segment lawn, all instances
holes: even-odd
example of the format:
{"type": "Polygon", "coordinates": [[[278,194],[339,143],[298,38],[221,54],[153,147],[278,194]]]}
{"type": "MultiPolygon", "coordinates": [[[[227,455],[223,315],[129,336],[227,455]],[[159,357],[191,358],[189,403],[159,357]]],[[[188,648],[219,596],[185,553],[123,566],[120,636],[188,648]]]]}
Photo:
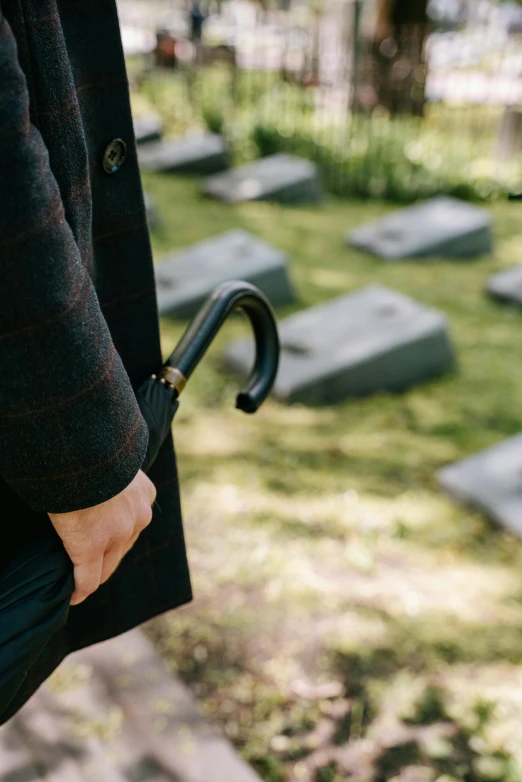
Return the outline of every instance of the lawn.
{"type": "MultiPolygon", "coordinates": [[[[517,202],[492,204],[496,243],[495,254],[477,261],[386,263],[345,247],[343,232],[392,208],[379,202],[327,200],[320,207],[284,208],[259,202],[231,207],[200,198],[195,181],[144,174],[144,185],[158,202],[164,228],[153,236],[155,257],[238,225],[288,251],[299,302],[277,313],[281,316],[377,281],[447,312],[458,357],[457,371],[401,394],[384,394],[319,409],[268,402],[251,418],[233,409],[238,380],[223,370],[220,357],[226,341],[248,330],[239,320],[227,325],[185,391],[175,428],[188,545],[195,596],[194,604],[149,623],[147,631],[173,671],[187,682],[201,705],[266,781],[448,782],[452,780],[513,782],[522,779],[522,549],[520,542],[470,510],[457,507],[437,490],[436,469],[522,430],[522,313],[495,304],[482,295],[486,275],[521,260],[522,226],[517,202]]],[[[164,353],[172,349],[184,326],[162,321],[164,353]]]]}

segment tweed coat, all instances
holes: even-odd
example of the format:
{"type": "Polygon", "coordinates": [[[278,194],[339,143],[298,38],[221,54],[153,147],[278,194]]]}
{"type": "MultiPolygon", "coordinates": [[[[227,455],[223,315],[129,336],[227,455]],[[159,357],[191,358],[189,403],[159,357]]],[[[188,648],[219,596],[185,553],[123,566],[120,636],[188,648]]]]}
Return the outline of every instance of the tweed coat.
{"type": "MultiPolygon", "coordinates": [[[[0,504],[4,534],[0,547],[0,568],[22,542],[50,526],[47,512],[64,512],[95,505],[119,493],[132,480],[143,460],[149,434],[132,390],[162,363],[151,252],[131,116],[127,80],[115,0],[0,0],[0,504]],[[127,148],[126,160],[117,172],[109,175],[102,164],[105,150],[113,139],[122,139],[127,148]]],[[[66,627],[50,643],[13,707],[14,712],[70,651],[121,633],[150,617],[192,599],[182,527],[175,456],[171,437],[149,473],[158,491],[153,520],[113,577],[84,603],[71,609],[66,627]]]]}

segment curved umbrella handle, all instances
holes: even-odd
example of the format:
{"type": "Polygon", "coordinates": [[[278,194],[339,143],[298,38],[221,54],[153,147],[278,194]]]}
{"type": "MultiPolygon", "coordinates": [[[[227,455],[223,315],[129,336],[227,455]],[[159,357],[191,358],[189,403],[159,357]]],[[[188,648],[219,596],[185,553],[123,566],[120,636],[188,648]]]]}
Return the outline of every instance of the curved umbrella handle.
{"type": "Polygon", "coordinates": [[[215,336],[231,312],[237,309],[242,310],[250,321],[254,332],[256,347],[256,356],[254,366],[246,386],[236,397],[236,407],[247,413],[255,413],[271,391],[278,370],[280,347],[276,321],[271,305],[265,296],[255,286],[243,281],[225,282],[216,288],[192,320],[160,373],[157,376],[172,386],[179,395],[188,379],[209,347],[215,336]]]}

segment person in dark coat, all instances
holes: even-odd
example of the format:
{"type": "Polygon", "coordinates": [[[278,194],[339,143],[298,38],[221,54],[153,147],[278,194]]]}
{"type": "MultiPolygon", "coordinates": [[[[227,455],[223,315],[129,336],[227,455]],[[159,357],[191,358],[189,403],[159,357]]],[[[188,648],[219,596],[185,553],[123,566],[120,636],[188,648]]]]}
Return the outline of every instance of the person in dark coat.
{"type": "Polygon", "coordinates": [[[192,599],[180,510],[177,472],[172,437],[167,440],[148,477],[140,470],[149,437],[133,391],[162,364],[152,260],[130,108],[128,86],[115,0],[0,0],[0,498],[4,535],[0,549],[0,571],[20,545],[46,530],[57,530],[75,566],[75,589],[67,624],[49,643],[11,707],[13,713],[69,652],[119,634],[160,613],[192,599]]]}

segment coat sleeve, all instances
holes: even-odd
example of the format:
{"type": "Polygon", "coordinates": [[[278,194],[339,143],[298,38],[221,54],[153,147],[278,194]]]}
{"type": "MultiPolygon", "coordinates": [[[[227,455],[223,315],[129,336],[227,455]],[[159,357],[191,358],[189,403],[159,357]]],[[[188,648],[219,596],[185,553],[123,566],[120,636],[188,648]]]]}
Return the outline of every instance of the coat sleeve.
{"type": "Polygon", "coordinates": [[[148,432],[126,372],[113,343],[88,272],[82,262],[72,231],[65,219],[60,191],[50,168],[47,150],[40,134],[29,120],[29,99],[25,78],[18,61],[16,43],[8,23],[0,11],[0,474],[34,510],[58,513],[93,506],[116,495],[130,483],[142,464],[148,441],[148,432]]]}

